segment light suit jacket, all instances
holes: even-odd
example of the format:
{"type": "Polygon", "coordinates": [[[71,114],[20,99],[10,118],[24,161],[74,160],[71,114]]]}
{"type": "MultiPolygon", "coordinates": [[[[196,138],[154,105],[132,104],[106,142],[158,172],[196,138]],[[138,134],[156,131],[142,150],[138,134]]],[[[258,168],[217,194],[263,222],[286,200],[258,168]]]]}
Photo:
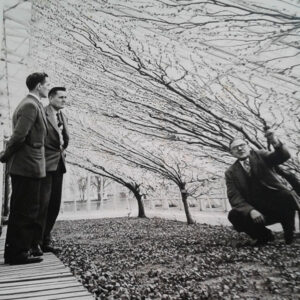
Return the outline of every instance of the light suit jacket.
{"type": "Polygon", "coordinates": [[[62,159],[63,165],[63,173],[67,172],[66,171],[65,154],[64,150],[68,147],[69,141],[69,134],[66,116],[60,111],[61,119],[63,124],[63,128],[62,133],[64,142],[62,146],[60,145],[59,130],[57,123],[56,116],[53,115],[52,107],[49,105],[45,107],[45,111],[48,124],[48,134],[46,138],[45,144],[46,166],[46,171],[48,172],[52,171],[56,171],[59,163],[60,159],[62,159]]]}

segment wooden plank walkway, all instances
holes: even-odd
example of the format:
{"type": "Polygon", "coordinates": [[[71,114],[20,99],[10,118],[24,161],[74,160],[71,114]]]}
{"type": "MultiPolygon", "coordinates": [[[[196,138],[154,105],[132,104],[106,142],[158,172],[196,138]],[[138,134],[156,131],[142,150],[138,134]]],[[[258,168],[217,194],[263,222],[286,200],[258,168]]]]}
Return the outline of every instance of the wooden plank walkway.
{"type": "Polygon", "coordinates": [[[90,300],[95,299],[77,280],[71,273],[69,268],[65,267],[61,261],[52,253],[45,253],[43,262],[39,263],[23,265],[15,265],[11,266],[4,263],[3,253],[4,255],[5,234],[6,226],[0,238],[0,300],[8,300],[17,299],[21,300],[25,299],[44,300],[61,299],[90,300]]]}

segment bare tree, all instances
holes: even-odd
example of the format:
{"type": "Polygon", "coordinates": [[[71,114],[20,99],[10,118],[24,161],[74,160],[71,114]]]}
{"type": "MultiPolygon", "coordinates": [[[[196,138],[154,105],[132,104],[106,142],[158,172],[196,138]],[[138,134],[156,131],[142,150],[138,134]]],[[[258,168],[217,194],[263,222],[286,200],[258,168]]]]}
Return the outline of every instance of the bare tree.
{"type": "MultiPolygon", "coordinates": [[[[156,144],[151,140],[146,143],[145,139],[142,140],[140,136],[127,134],[125,137],[123,134],[121,139],[117,135],[110,133],[108,137],[100,133],[102,131],[94,120],[89,122],[86,119],[85,125],[90,137],[90,143],[95,154],[100,152],[104,152],[113,156],[122,158],[128,164],[137,168],[141,168],[158,176],[173,182],[179,189],[188,224],[194,223],[189,210],[188,197],[193,195],[199,190],[199,184],[204,178],[213,176],[199,163],[206,158],[206,155],[196,157],[198,161],[188,153],[188,158],[186,152],[169,144],[156,144]],[[202,173],[200,178],[199,172],[202,173]]],[[[136,195],[136,191],[132,191],[139,202],[140,192],[136,195]]],[[[132,187],[126,186],[130,189],[132,187]]]]}
{"type": "Polygon", "coordinates": [[[122,185],[130,190],[136,198],[138,206],[138,217],[142,218],[146,217],[143,200],[142,201],[143,193],[141,189],[142,183],[137,183],[131,176],[125,175],[125,173],[120,171],[120,168],[117,168],[111,171],[101,165],[97,158],[95,163],[87,157],[87,153],[83,158],[82,154],[80,157],[75,151],[73,153],[69,152],[68,159],[68,163],[73,164],[71,165],[77,166],[99,176],[102,176],[106,178],[122,185]]]}
{"type": "MultiPolygon", "coordinates": [[[[299,172],[299,145],[297,127],[299,84],[297,77],[299,66],[296,60],[299,55],[299,45],[297,39],[299,32],[299,18],[293,14],[292,4],[286,4],[287,10],[283,11],[267,4],[259,6],[243,1],[151,1],[146,6],[135,1],[115,2],[83,1],[72,6],[73,1],[60,2],[52,0],[40,8],[36,2],[36,37],[44,42],[43,51],[35,54],[41,64],[51,70],[53,78],[58,77],[72,87],[71,97],[71,124],[72,134],[84,135],[76,139],[77,143],[88,136],[89,151],[98,152],[102,148],[112,156],[115,164],[118,157],[158,174],[157,166],[145,159],[145,152],[138,139],[125,150],[118,146],[123,144],[118,134],[109,150],[106,141],[96,127],[81,129],[82,124],[75,119],[79,115],[88,115],[100,129],[100,123],[108,123],[104,131],[111,132],[121,130],[121,135],[131,131],[151,139],[186,144],[185,153],[189,149],[195,153],[203,153],[217,164],[229,163],[228,141],[238,135],[247,139],[253,147],[267,148],[263,134],[265,125],[274,126],[293,151],[293,159],[288,166],[295,172],[299,172]],[[282,56],[282,48],[286,54],[282,56]]],[[[171,177],[178,182],[180,190],[185,191],[184,180],[180,181],[171,171],[171,177]]],[[[154,151],[149,151],[152,158],[161,159],[154,151]]],[[[126,173],[120,177],[125,179],[130,174],[126,173]]],[[[141,186],[132,184],[135,190],[141,186]]],[[[97,161],[94,167],[103,164],[97,161]]],[[[36,52],[42,45],[37,45],[36,52]]],[[[176,163],[172,167],[176,170],[176,163]]]]}
{"type": "Polygon", "coordinates": [[[97,208],[98,210],[101,206],[102,201],[103,203],[102,195],[104,195],[104,192],[107,187],[111,184],[111,182],[108,178],[96,175],[94,175],[91,179],[91,185],[95,187],[97,191],[97,208]]]}
{"type": "MultiPolygon", "coordinates": [[[[50,1],[46,8],[40,9],[39,14],[49,19],[48,23],[64,32],[65,36],[58,38],[55,45],[65,61],[69,61],[73,68],[71,79],[86,88],[81,89],[81,97],[100,98],[102,111],[116,122],[131,130],[167,140],[177,140],[226,153],[228,141],[238,132],[258,148],[264,147],[263,128],[266,124],[280,126],[286,121],[279,118],[281,105],[294,104],[296,100],[292,90],[283,86],[278,86],[278,80],[297,89],[297,83],[291,73],[287,74],[281,69],[268,67],[267,63],[266,54],[275,53],[276,60],[285,59],[275,51],[284,45],[289,49],[297,48],[295,36],[298,31],[299,18],[294,15],[291,6],[284,12],[266,5],[262,7],[252,4],[222,1],[192,1],[188,4],[184,2],[152,1],[146,9],[143,5],[130,1],[125,4],[116,2],[112,3],[85,2],[74,7],[69,5],[68,1],[64,2],[56,12],[55,19],[51,18],[52,8],[57,5],[56,1],[50,1]],[[219,39],[228,43],[217,46],[219,39]],[[181,21],[177,21],[174,16],[179,14],[181,21]],[[200,16],[206,17],[206,21],[199,21],[200,16]],[[263,61],[257,62],[258,52],[263,61]],[[281,99],[285,94],[287,98],[283,104],[281,99]],[[143,28],[139,35],[138,24],[143,28]],[[156,7],[157,13],[150,15],[156,7]],[[229,37],[233,41],[228,45],[229,37]],[[198,34],[191,34],[194,30],[198,34]],[[94,92],[89,91],[92,86],[94,92]],[[93,14],[89,8],[93,8],[93,14]]],[[[91,112],[100,106],[93,102],[81,105],[91,112]]],[[[291,70],[296,71],[298,66],[292,65],[291,70]]],[[[43,33],[43,37],[47,39],[47,34],[43,33]]]]}
{"type": "Polygon", "coordinates": [[[79,191],[80,201],[84,202],[85,200],[85,196],[87,188],[87,178],[85,177],[80,177],[77,182],[78,183],[78,187],[79,191]]]}

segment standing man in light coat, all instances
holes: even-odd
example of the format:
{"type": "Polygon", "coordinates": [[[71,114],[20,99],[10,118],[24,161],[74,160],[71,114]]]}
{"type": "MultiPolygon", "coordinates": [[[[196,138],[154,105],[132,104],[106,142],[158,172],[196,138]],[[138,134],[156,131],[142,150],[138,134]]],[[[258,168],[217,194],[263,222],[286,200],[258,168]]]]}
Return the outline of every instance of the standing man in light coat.
{"type": "Polygon", "coordinates": [[[0,153],[0,161],[7,164],[8,173],[11,175],[12,190],[10,210],[4,256],[5,263],[14,264],[22,264],[33,263],[42,261],[41,257],[32,257],[30,253],[30,249],[35,247],[34,242],[34,236],[42,230],[37,220],[42,199],[40,194],[42,178],[46,176],[45,155],[44,143],[47,132],[47,122],[44,110],[40,98],[47,97],[49,86],[47,73],[33,73],[27,77],[26,84],[29,90],[29,94],[22,100],[15,110],[13,116],[13,133],[7,144],[6,149],[0,153]]]}
{"type": "Polygon", "coordinates": [[[48,124],[48,134],[45,143],[46,169],[46,176],[42,186],[42,197],[47,200],[45,202],[45,207],[41,209],[39,220],[43,227],[43,234],[39,239],[38,243],[41,245],[44,252],[56,252],[60,249],[54,248],[51,244],[51,232],[59,213],[61,202],[63,178],[63,174],[66,172],[65,151],[69,143],[69,134],[66,115],[60,110],[65,107],[67,99],[66,87],[55,87],[50,90],[48,95],[49,101],[49,105],[45,107],[45,111],[48,124]]]}

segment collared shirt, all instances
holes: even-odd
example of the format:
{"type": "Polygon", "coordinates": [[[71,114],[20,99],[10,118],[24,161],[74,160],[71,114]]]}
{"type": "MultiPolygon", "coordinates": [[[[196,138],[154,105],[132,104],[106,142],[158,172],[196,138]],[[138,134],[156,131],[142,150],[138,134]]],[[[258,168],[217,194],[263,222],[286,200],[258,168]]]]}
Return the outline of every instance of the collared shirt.
{"type": "Polygon", "coordinates": [[[61,114],[60,110],[55,110],[51,104],[50,106],[51,110],[53,115],[53,117],[57,124],[59,136],[60,144],[61,148],[64,144],[64,141],[62,132],[63,130],[63,123],[60,123],[60,127],[59,124],[58,118],[57,114],[61,114]]]}
{"type": "Polygon", "coordinates": [[[30,92],[29,91],[29,95],[33,96],[35,98],[41,103],[41,99],[37,96],[34,94],[30,92]]]}
{"type": "Polygon", "coordinates": [[[251,170],[249,159],[249,157],[244,160],[241,160],[239,161],[241,165],[248,174],[250,174],[251,170]]]}

